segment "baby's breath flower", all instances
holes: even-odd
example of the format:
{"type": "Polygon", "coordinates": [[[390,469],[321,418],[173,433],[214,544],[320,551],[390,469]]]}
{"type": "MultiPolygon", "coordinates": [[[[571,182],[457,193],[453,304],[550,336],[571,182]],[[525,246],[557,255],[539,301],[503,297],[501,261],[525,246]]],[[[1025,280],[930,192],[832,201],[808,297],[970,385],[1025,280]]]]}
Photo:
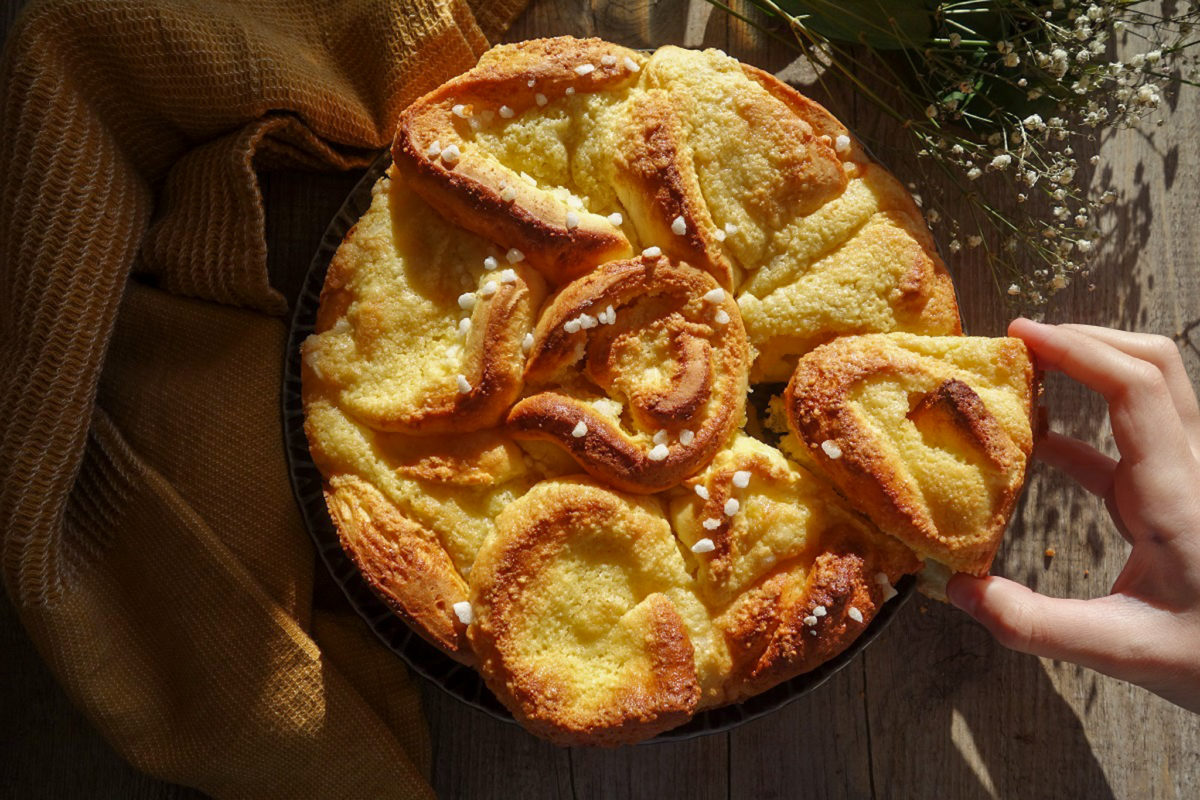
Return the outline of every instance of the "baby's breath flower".
{"type": "MultiPolygon", "coordinates": [[[[1133,127],[1154,117],[1156,124],[1169,86],[1200,82],[1200,61],[1184,51],[1199,42],[1200,2],[1161,6],[1120,0],[1001,0],[995,3],[936,4],[931,37],[918,41],[901,32],[885,57],[868,42],[832,39],[806,24],[822,13],[793,16],[772,3],[773,13],[786,19],[804,54],[814,45],[832,73],[854,86],[895,85],[903,102],[894,108],[873,93],[865,95],[903,123],[904,136],[871,143],[882,151],[905,141],[918,158],[905,178],[913,191],[920,186],[927,222],[938,229],[952,255],[965,248],[982,248],[993,271],[1009,273],[998,285],[1022,305],[1037,305],[1079,276],[1088,275],[1087,257],[1097,250],[1101,209],[1117,201],[1112,190],[1088,197],[1100,158],[1091,144],[1103,131],[1133,127]],[[1131,21],[1137,30],[1114,48],[1111,34],[1123,32],[1131,21]],[[1025,102],[1000,100],[1011,95],[1011,87],[1024,95],[1025,102]],[[1117,61],[1112,50],[1141,49],[1117,61]],[[907,50],[904,60],[890,58],[896,48],[907,50]],[[944,215],[936,208],[954,208],[954,214],[944,215]],[[948,13],[959,6],[971,11],[948,13]],[[988,31],[1006,31],[1002,38],[988,31]]],[[[851,7],[827,3],[840,22],[855,21],[851,7]]],[[[873,20],[857,20],[859,29],[878,29],[873,20]]],[[[897,164],[911,164],[909,153],[897,153],[897,164]]]]}

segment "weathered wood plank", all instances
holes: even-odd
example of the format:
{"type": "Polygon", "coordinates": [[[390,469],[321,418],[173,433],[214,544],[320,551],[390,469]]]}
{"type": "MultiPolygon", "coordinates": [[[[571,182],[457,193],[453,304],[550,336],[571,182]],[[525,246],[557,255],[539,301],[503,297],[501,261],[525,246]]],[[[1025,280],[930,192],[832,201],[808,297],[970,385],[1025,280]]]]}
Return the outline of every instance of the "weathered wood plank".
{"type": "Polygon", "coordinates": [[[467,706],[422,680],[423,704],[433,743],[433,784],[439,797],[505,800],[512,798],[568,798],[572,796],[570,766],[567,751],[540,740],[512,724],[501,722],[467,706]]]}
{"type": "Polygon", "coordinates": [[[872,797],[870,762],[871,745],[866,724],[863,669],[861,662],[852,662],[823,685],[773,714],[730,731],[730,797],[780,800],[801,796],[818,800],[845,800],[872,797]]]}
{"type": "Polygon", "coordinates": [[[578,800],[655,800],[659,798],[678,797],[693,800],[725,800],[729,795],[728,779],[729,775],[728,741],[724,733],[680,742],[667,742],[612,749],[573,748],[570,752],[573,797],[578,800]]]}
{"type": "MultiPolygon", "coordinates": [[[[1019,655],[997,646],[981,628],[951,608],[927,602],[927,615],[904,614],[867,654],[869,707],[876,783],[879,796],[973,797],[977,796],[1182,798],[1194,796],[1200,777],[1200,719],[1138,688],[1068,664],[1019,655]]],[[[1198,176],[1177,165],[1197,162],[1200,97],[1191,91],[1149,140],[1130,133],[1115,135],[1100,150],[1103,168],[1091,177],[1093,187],[1122,189],[1126,198],[1108,223],[1112,230],[1092,281],[1080,280],[1053,300],[1047,318],[1167,334],[1180,340],[1193,383],[1200,379],[1200,354],[1186,327],[1200,316],[1200,274],[1196,259],[1198,176]]],[[[1128,547],[1113,528],[1102,503],[1047,466],[1037,464],[994,570],[1052,596],[1093,597],[1105,594],[1124,565],[1128,547]],[[1052,546],[1055,558],[1043,555],[1052,546]]],[[[1103,402],[1097,396],[1059,376],[1050,376],[1045,393],[1052,427],[1114,453],[1103,402]]],[[[983,263],[970,261],[956,275],[969,331],[1001,335],[1010,313],[995,294],[983,263]]]]}

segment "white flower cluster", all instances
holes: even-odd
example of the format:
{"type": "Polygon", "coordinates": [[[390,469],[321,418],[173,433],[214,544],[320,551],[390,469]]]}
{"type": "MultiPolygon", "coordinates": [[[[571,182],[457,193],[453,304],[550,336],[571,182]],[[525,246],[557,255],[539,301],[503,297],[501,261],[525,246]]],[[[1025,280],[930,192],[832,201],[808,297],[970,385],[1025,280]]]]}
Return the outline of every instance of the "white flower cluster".
{"type": "MultiPolygon", "coordinates": [[[[917,199],[931,225],[941,226],[951,253],[978,247],[995,273],[1007,272],[1010,278],[997,281],[1016,302],[1035,307],[1089,269],[1088,258],[1099,247],[1099,212],[1117,199],[1111,192],[1089,197],[1091,170],[1099,161],[1096,142],[1109,130],[1134,127],[1158,116],[1168,86],[1200,84],[1200,62],[1188,50],[1200,42],[1200,3],[1195,0],[958,0],[932,4],[933,35],[910,39],[901,25],[890,28],[896,40],[878,48],[865,38],[854,47],[828,37],[814,24],[823,14],[792,15],[775,3],[756,4],[786,21],[799,51],[858,90],[900,123],[919,158],[913,192],[919,183],[928,196],[917,199]]],[[[880,36],[877,20],[860,17],[847,5],[828,3],[843,27],[849,21],[880,36]]],[[[883,151],[896,146],[891,140],[870,143],[883,151]]]]}
{"type": "MultiPolygon", "coordinates": [[[[1170,14],[1120,0],[1053,0],[1039,3],[1026,0],[1001,0],[991,5],[1020,23],[1005,27],[1019,31],[995,43],[962,24],[942,6],[940,20],[949,33],[924,51],[924,96],[913,97],[923,114],[906,125],[916,141],[918,154],[961,177],[960,195],[933,195],[926,204],[926,219],[946,232],[950,253],[985,246],[990,264],[1011,274],[1007,293],[1019,302],[1035,306],[1088,270],[1087,258],[1099,247],[1098,219],[1101,209],[1117,199],[1111,191],[1092,198],[1078,179],[1083,168],[1075,150],[1094,151],[1098,130],[1136,127],[1160,110],[1170,65],[1196,68],[1184,52],[1200,19],[1197,3],[1177,3],[1170,14]],[[986,88],[1003,87],[1005,102],[994,101],[986,88]],[[1134,48],[1139,51],[1122,61],[1113,54],[1134,48]],[[940,213],[936,206],[961,211],[964,198],[967,213],[940,213]],[[1013,102],[1014,89],[1023,92],[1025,103],[1013,102]]],[[[1095,167],[1100,157],[1086,156],[1086,167],[1095,167]]]]}

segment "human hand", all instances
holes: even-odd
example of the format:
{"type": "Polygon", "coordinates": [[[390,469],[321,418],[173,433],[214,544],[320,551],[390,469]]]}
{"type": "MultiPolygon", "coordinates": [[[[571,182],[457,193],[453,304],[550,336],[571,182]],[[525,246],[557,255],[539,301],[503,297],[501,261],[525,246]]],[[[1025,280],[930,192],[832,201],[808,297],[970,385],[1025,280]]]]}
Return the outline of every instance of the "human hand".
{"type": "Polygon", "coordinates": [[[1089,491],[1103,498],[1119,532],[1132,546],[1128,560],[1107,596],[1089,600],[1048,598],[1005,578],[954,575],[946,588],[950,601],[983,624],[1004,646],[1035,655],[1070,661],[1139,685],[1189,710],[1200,713],[1200,408],[1177,347],[1167,338],[1083,325],[1046,325],[1019,318],[1009,325],[1009,334],[1024,340],[1043,369],[1060,371],[1102,394],[1108,403],[1112,432],[1121,460],[1114,460],[1084,443],[1052,432],[1036,447],[1035,456],[1067,473],[1089,491]]]}

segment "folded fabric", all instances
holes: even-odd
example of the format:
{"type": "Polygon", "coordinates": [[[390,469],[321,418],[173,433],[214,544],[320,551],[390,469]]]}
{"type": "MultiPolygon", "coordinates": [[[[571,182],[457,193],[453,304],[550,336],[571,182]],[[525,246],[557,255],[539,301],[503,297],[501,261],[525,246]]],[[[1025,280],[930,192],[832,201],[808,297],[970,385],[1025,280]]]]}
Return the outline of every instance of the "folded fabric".
{"type": "Polygon", "coordinates": [[[32,640],[66,690],[118,752],[143,771],[223,797],[428,797],[428,740],[416,693],[401,664],[376,642],[357,616],[313,610],[314,555],[288,488],[278,408],[287,301],[268,279],[263,204],[256,173],[265,168],[347,169],[364,166],[389,141],[399,111],[414,98],[471,65],[524,5],[524,0],[195,1],[157,0],[33,2],[16,24],[0,63],[0,518],[5,586],[32,640]]]}

